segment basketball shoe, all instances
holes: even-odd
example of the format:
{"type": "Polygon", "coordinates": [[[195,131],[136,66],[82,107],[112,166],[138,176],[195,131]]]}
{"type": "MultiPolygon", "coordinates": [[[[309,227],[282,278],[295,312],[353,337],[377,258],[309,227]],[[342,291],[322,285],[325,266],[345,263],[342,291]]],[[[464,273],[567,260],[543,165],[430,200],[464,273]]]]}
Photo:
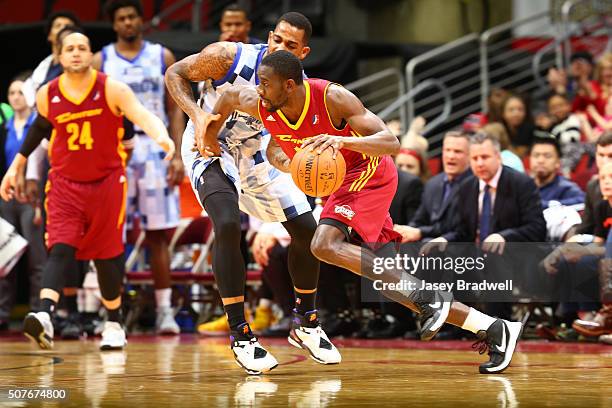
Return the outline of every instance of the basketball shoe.
{"type": "Polygon", "coordinates": [[[324,331],[321,327],[317,317],[317,310],[308,312],[303,315],[299,314],[294,308],[292,327],[289,334],[288,340],[290,344],[298,348],[304,349],[310,353],[312,359],[322,364],[337,364],[341,362],[341,356],[338,350],[331,342],[324,331]]]}
{"type": "Polygon", "coordinates": [[[35,313],[31,312],[27,314],[24,320],[24,324],[23,329],[26,336],[38,344],[41,349],[49,349],[53,348],[53,343],[54,329],[49,314],[46,312],[41,312],[35,313]]]}
{"type": "MultiPolygon", "coordinates": [[[[449,313],[452,300],[452,293],[448,292],[433,292],[433,301],[421,300],[414,301],[420,312],[420,331],[419,331],[421,340],[428,341],[434,337],[443,325],[447,318],[449,313]]],[[[418,292],[417,297],[422,297],[422,293],[421,296],[418,292]]]]}
{"type": "Polygon", "coordinates": [[[126,336],[125,332],[121,326],[118,322],[107,321],[104,325],[104,329],[102,333],[102,339],[100,343],[100,350],[104,351],[109,350],[122,350],[127,344],[126,336]]]}
{"type": "Polygon", "coordinates": [[[501,319],[497,319],[486,331],[482,330],[477,333],[479,340],[471,346],[481,354],[483,354],[488,351],[489,357],[489,361],[484,363],[479,366],[479,371],[481,374],[500,373],[504,371],[509,365],[513,356],[517,344],[522,332],[523,326],[521,322],[512,322],[501,319]]]}
{"type": "Polygon", "coordinates": [[[157,312],[156,321],[156,330],[157,334],[168,335],[180,334],[180,328],[176,322],[173,309],[170,307],[164,307],[162,308],[158,308],[157,312]]]}
{"type": "Polygon", "coordinates": [[[230,339],[232,352],[238,365],[244,369],[248,374],[257,375],[267,372],[277,367],[278,363],[276,359],[266,350],[261,346],[257,339],[253,334],[247,322],[239,325],[237,331],[231,331],[230,339]]]}

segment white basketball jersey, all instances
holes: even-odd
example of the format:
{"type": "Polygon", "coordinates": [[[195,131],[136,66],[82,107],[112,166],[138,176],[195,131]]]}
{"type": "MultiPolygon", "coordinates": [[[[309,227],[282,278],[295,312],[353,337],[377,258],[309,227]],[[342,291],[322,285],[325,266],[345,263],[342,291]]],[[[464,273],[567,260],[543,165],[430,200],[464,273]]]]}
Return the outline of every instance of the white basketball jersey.
{"type": "MultiPolygon", "coordinates": [[[[168,120],[165,108],[165,92],[164,75],[166,68],[163,55],[163,46],[144,41],[143,47],[136,57],[130,60],[118,54],[113,43],[102,48],[102,70],[112,78],[127,84],[146,108],[160,118],[168,126],[168,120]]],[[[141,129],[135,126],[135,130],[139,131],[141,129]]]]}

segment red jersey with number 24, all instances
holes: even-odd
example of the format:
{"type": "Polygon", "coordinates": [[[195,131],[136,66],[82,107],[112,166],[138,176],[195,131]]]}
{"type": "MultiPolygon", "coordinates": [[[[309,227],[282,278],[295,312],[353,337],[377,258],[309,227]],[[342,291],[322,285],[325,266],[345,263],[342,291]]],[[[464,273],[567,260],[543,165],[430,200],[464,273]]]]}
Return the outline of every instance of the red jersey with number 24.
{"type": "Polygon", "coordinates": [[[65,80],[65,73],[49,83],[48,88],[48,113],[47,118],[54,126],[49,147],[49,156],[51,169],[67,179],[78,182],[90,182],[102,179],[120,168],[125,167],[126,154],[121,143],[124,131],[122,116],[115,114],[107,102],[105,90],[107,76],[94,70],[90,84],[83,94],[81,100],[75,100],[64,91],[63,84],[65,80]]]}

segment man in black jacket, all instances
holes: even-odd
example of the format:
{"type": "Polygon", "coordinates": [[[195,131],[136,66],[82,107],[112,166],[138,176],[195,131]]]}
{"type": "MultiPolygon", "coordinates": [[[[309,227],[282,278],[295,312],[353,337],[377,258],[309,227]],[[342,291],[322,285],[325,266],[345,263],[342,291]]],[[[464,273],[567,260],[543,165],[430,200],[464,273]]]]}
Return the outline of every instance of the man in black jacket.
{"type": "MultiPolygon", "coordinates": [[[[543,242],[546,237],[546,225],[543,215],[539,193],[534,181],[529,177],[502,165],[499,142],[491,136],[480,133],[470,139],[470,164],[474,176],[469,177],[462,182],[453,201],[454,225],[453,231],[433,241],[440,242],[474,242],[486,252],[501,253],[506,242],[543,242]]],[[[487,303],[486,312],[501,318],[509,318],[511,313],[511,303],[487,303]]]]}
{"type": "Polygon", "coordinates": [[[396,225],[395,230],[403,235],[403,242],[412,242],[431,239],[443,235],[452,231],[452,211],[450,211],[450,205],[460,183],[471,174],[469,167],[469,136],[464,133],[452,131],[446,133],[443,142],[442,154],[443,172],[435,176],[426,183],[420,206],[408,225],[400,220],[396,220],[391,212],[392,218],[396,225]]]}

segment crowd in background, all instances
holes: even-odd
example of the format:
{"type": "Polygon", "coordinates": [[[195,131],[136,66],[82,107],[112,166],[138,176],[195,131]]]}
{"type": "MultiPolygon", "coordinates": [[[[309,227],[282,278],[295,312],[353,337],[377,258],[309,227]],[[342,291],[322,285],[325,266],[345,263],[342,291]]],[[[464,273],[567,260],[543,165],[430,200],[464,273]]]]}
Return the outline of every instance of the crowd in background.
{"type": "MultiPolygon", "coordinates": [[[[562,302],[545,305],[552,311],[550,320],[534,322],[533,335],[555,340],[576,340],[581,336],[609,342],[612,331],[612,239],[610,233],[612,168],[612,52],[594,58],[587,50],[573,53],[568,70],[551,69],[548,75],[550,93],[543,101],[505,89],[492,89],[488,99],[488,111],[469,115],[459,129],[448,132],[444,135],[440,170],[428,155],[427,139],[421,135],[426,120],[416,117],[406,135],[399,135],[403,146],[395,159],[399,173],[398,190],[389,212],[405,242],[473,242],[493,251],[505,242],[564,242],[547,259],[545,271],[559,279],[588,270],[598,275],[599,302],[578,303],[562,302]],[[587,246],[570,244],[600,243],[601,252],[587,246]]],[[[333,266],[322,263],[318,301],[325,330],[329,336],[354,336],[362,338],[416,338],[416,322],[411,312],[399,305],[385,301],[365,302],[359,277],[333,266]]],[[[262,277],[256,299],[252,299],[252,330],[267,336],[286,336],[290,329],[293,292],[287,266],[289,236],[280,224],[264,224],[244,216],[243,240],[245,263],[261,269],[262,277]]],[[[57,33],[66,26],[79,26],[78,18],[69,13],[56,13],[50,17],[46,31],[53,52],[34,72],[18,75],[10,84],[6,103],[0,107],[0,119],[2,123],[0,165],[4,173],[17,152],[37,112],[30,98],[34,89],[62,73],[57,60],[57,33]]],[[[0,331],[8,329],[10,313],[15,303],[17,273],[26,273],[28,277],[31,309],[37,309],[41,270],[45,259],[42,190],[34,177],[28,185],[29,203],[0,202],[0,216],[12,224],[29,243],[24,265],[0,280],[0,331]]],[[[76,304],[76,289],[65,292],[68,325],[73,331],[69,338],[79,337],[87,325],[86,318],[97,319],[96,302],[76,304]]],[[[221,40],[259,42],[248,35],[250,25],[245,11],[230,7],[221,22],[221,40]]],[[[157,330],[178,333],[178,324],[168,321],[171,291],[167,275],[156,282],[157,330]]],[[[196,330],[203,335],[225,335],[230,331],[225,316],[221,315],[200,323],[196,330]]],[[[489,303],[483,306],[488,313],[507,319],[519,311],[518,305],[510,303],[489,303]]],[[[462,334],[448,327],[437,338],[457,338],[462,334]]],[[[157,245],[152,238],[149,242],[150,254],[168,249],[157,245]]],[[[320,212],[321,200],[311,202],[315,213],[320,212]]],[[[75,286],[82,286],[82,279],[75,286]]]]}

